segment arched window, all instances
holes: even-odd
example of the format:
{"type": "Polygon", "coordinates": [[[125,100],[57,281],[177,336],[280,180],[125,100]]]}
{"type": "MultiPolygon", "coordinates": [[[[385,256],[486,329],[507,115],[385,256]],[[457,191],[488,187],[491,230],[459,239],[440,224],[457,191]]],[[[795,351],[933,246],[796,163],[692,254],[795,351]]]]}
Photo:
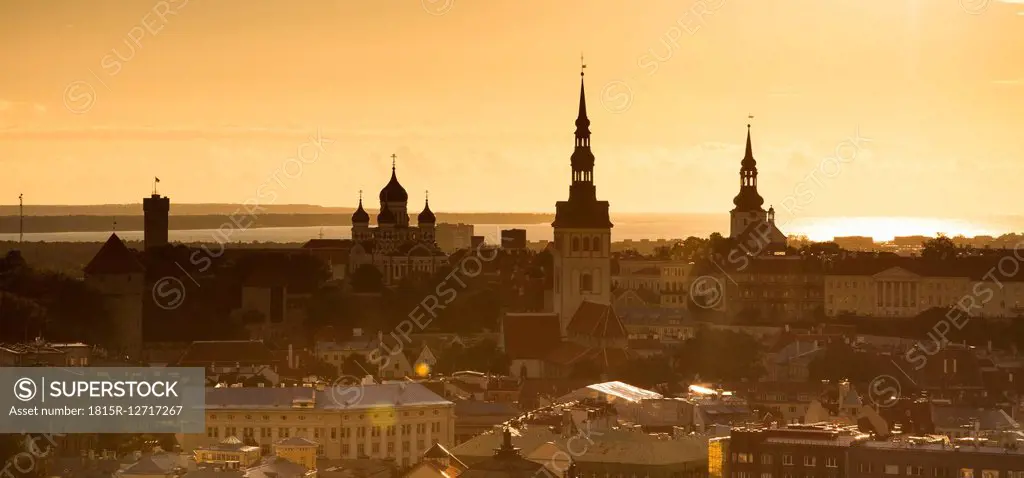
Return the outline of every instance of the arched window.
{"type": "Polygon", "coordinates": [[[595,236],[592,240],[592,250],[595,252],[601,252],[604,250],[603,249],[600,236],[595,236]]]}
{"type": "Polygon", "coordinates": [[[583,237],[582,239],[583,245],[583,249],[584,251],[588,251],[591,249],[590,244],[590,238],[588,237],[583,237]]]}
{"type": "Polygon", "coordinates": [[[585,292],[590,293],[593,289],[593,282],[591,274],[581,274],[580,279],[580,292],[585,292]]]}
{"type": "Polygon", "coordinates": [[[573,239],[572,237],[572,251],[574,252],[579,251],[580,246],[580,242],[578,237],[574,237],[573,239]]]}

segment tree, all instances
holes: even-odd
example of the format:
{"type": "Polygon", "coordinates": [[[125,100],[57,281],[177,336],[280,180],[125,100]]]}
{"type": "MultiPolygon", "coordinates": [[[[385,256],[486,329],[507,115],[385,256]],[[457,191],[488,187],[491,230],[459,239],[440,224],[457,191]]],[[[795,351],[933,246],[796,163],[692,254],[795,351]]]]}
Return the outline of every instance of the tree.
{"type": "Polygon", "coordinates": [[[755,380],[762,375],[760,345],[753,336],[739,332],[702,328],[697,331],[694,337],[683,342],[672,354],[673,361],[676,365],[675,370],[680,376],[688,377],[696,374],[717,381],[728,381],[755,380]]]}
{"type": "Polygon", "coordinates": [[[963,248],[958,248],[952,239],[940,233],[936,238],[930,239],[922,243],[921,257],[925,259],[943,260],[956,258],[959,254],[963,252],[963,248]]]}
{"type": "Polygon", "coordinates": [[[368,264],[363,264],[353,272],[350,283],[353,291],[360,293],[379,293],[383,288],[383,278],[380,272],[375,266],[368,264]]]}
{"type": "Polygon", "coordinates": [[[486,373],[491,373],[504,375],[509,373],[510,365],[510,360],[497,346],[493,341],[485,340],[466,348],[456,344],[442,351],[434,368],[440,373],[449,374],[459,371],[471,370],[486,373]]]}
{"type": "Polygon", "coordinates": [[[352,323],[348,320],[346,298],[343,290],[338,284],[331,282],[317,289],[313,294],[307,304],[307,324],[311,333],[324,327],[331,326],[342,328],[351,328],[352,323]]]}
{"type": "Polygon", "coordinates": [[[678,380],[678,375],[667,360],[662,357],[641,357],[627,362],[617,369],[614,374],[616,379],[642,388],[650,389],[667,387],[678,380]]]}

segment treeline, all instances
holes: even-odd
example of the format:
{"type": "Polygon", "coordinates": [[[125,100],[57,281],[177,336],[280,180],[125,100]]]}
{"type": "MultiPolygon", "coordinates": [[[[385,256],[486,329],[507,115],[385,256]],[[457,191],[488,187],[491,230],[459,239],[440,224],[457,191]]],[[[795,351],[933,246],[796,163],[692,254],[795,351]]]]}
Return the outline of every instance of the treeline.
{"type": "MultiPolygon", "coordinates": [[[[170,215],[169,220],[169,230],[217,229],[224,224],[242,223],[246,228],[351,226],[351,212],[314,214],[283,214],[258,211],[251,215],[247,215],[245,206],[238,206],[235,212],[224,214],[187,215],[170,215]]],[[[110,231],[116,217],[118,230],[143,230],[143,219],[141,207],[134,215],[104,215],[24,216],[24,233],[85,232],[110,231]]],[[[554,217],[549,214],[513,213],[508,214],[486,213],[436,213],[439,222],[477,224],[536,224],[550,222],[554,217]]],[[[0,216],[0,233],[15,234],[22,230],[21,218],[16,215],[0,216]]],[[[414,216],[418,211],[413,207],[409,214],[414,216]]],[[[377,210],[367,210],[373,216],[377,210]]]]}
{"type": "MultiPolygon", "coordinates": [[[[0,257],[11,251],[18,250],[23,259],[34,268],[56,272],[72,277],[82,277],[83,269],[102,246],[104,242],[28,242],[20,243],[12,241],[0,241],[0,257]]],[[[237,249],[260,248],[278,249],[291,248],[298,248],[302,244],[294,243],[253,242],[249,243],[232,243],[229,247],[237,249]]],[[[140,250],[144,247],[142,241],[124,241],[129,248],[140,250]]],[[[209,249],[217,250],[212,244],[209,249]]],[[[191,246],[199,246],[198,243],[191,246]]]]}

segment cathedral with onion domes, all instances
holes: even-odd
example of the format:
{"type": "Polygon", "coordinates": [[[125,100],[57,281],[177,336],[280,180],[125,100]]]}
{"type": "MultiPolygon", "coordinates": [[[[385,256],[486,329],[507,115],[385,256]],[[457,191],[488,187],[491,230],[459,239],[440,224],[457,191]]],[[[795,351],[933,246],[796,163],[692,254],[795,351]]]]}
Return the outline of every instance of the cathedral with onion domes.
{"type": "Polygon", "coordinates": [[[364,264],[373,265],[380,271],[385,285],[394,285],[403,278],[414,273],[433,274],[442,265],[447,263],[447,256],[435,244],[436,217],[429,207],[429,199],[425,197],[424,209],[418,214],[415,226],[411,224],[408,212],[408,193],[398,180],[395,162],[398,156],[392,155],[392,174],[390,180],[379,193],[379,212],[376,217],[376,227],[370,227],[370,216],[364,208],[362,196],[359,200],[359,205],[352,217],[351,237],[354,244],[349,253],[349,273],[353,272],[364,264]]]}

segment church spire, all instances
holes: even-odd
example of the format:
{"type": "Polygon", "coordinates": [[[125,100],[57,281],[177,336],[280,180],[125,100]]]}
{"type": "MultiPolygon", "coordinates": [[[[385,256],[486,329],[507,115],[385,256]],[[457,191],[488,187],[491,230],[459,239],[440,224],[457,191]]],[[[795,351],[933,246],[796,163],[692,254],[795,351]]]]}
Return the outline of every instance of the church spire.
{"type": "MultiPolygon", "coordinates": [[[[761,210],[764,201],[757,191],[757,177],[758,173],[756,165],[756,161],[753,156],[751,138],[751,125],[748,121],[747,127],[748,129],[746,139],[745,154],[741,162],[740,176],[741,182],[740,192],[734,199],[735,210],[740,211],[746,211],[761,210]]],[[[748,114],[748,120],[752,120],[753,116],[748,114]]]]}
{"type": "Polygon", "coordinates": [[[748,160],[754,161],[752,152],[751,137],[750,128],[751,130],[751,124],[748,123],[747,126],[748,128],[746,140],[746,148],[745,152],[744,161],[748,160]]]}
{"type": "Polygon", "coordinates": [[[595,159],[590,147],[590,121],[587,116],[584,80],[584,71],[586,67],[581,54],[581,81],[578,116],[575,122],[576,127],[575,134],[575,146],[571,158],[572,179],[570,189],[570,200],[578,200],[591,201],[596,200],[596,193],[593,182],[593,174],[595,159]]]}
{"type": "MultiPolygon", "coordinates": [[[[576,127],[577,146],[580,146],[579,140],[583,138],[589,138],[590,133],[589,129],[590,121],[587,114],[584,79],[584,72],[586,65],[583,61],[583,57],[581,54],[581,81],[579,103],[578,116],[575,123],[576,127]]],[[[589,141],[587,143],[589,146],[589,141]]]]}

